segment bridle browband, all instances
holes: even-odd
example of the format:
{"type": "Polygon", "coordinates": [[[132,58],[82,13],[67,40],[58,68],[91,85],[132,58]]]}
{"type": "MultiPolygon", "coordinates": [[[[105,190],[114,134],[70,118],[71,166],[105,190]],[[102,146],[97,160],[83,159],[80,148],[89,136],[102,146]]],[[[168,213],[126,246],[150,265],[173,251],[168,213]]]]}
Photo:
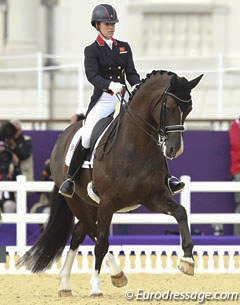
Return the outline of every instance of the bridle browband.
{"type": "Polygon", "coordinates": [[[165,118],[167,98],[168,95],[172,96],[175,100],[179,107],[181,112],[181,103],[189,103],[191,102],[191,98],[187,100],[183,100],[172,93],[169,92],[170,84],[168,84],[163,93],[157,102],[155,106],[163,100],[163,101],[160,112],[160,123],[159,128],[155,128],[154,126],[144,119],[140,117],[137,113],[136,114],[130,105],[130,104],[126,102],[124,98],[124,94],[122,95],[119,94],[119,99],[121,103],[125,105],[125,111],[132,121],[146,134],[155,141],[158,145],[162,146],[165,141],[166,141],[168,133],[175,132],[184,132],[184,127],[182,124],[176,125],[169,125],[165,126],[165,118]],[[140,122],[141,122],[148,126],[154,133],[150,132],[139,123],[140,122]],[[156,133],[158,136],[157,140],[156,138],[156,133]]]}
{"type": "Polygon", "coordinates": [[[187,100],[184,100],[178,97],[172,93],[168,92],[167,94],[173,97],[175,97],[173,98],[179,101],[179,102],[188,103],[192,101],[192,99],[191,98],[187,100]]]}

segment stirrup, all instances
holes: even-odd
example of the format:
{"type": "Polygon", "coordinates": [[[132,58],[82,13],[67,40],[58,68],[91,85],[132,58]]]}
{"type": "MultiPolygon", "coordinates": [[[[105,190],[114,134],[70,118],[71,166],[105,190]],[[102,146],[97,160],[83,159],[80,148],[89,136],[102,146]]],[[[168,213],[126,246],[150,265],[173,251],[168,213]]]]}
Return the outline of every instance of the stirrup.
{"type": "Polygon", "coordinates": [[[75,192],[75,181],[74,181],[70,178],[69,178],[64,181],[63,182],[60,187],[58,192],[62,195],[69,198],[72,198],[75,192]],[[68,181],[69,181],[73,184],[72,187],[72,192],[69,194],[62,191],[61,190],[62,186],[68,181]]]}
{"type": "Polygon", "coordinates": [[[174,195],[175,195],[183,191],[184,187],[185,187],[185,183],[181,181],[176,177],[174,176],[170,176],[172,177],[167,178],[167,184],[168,188],[173,196],[174,195]],[[179,186],[179,189],[175,190],[174,191],[171,187],[171,183],[170,182],[172,179],[173,181],[171,182],[177,182],[179,186]],[[176,180],[173,180],[174,178],[176,180]]]}

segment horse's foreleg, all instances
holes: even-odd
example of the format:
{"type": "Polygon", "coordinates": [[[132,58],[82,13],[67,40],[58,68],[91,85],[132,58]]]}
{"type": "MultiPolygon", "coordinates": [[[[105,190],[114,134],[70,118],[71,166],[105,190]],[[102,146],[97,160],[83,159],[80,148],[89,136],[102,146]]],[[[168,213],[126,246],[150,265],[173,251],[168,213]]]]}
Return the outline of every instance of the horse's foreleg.
{"type": "Polygon", "coordinates": [[[100,288],[100,281],[99,277],[103,259],[108,251],[109,245],[109,229],[111,222],[112,218],[112,214],[110,209],[109,208],[109,207],[104,208],[100,206],[98,212],[98,219],[97,238],[97,242],[96,244],[94,254],[95,252],[95,267],[93,275],[90,282],[92,287],[91,292],[91,296],[95,297],[96,296],[101,296],[103,295],[100,288]]]}
{"type": "Polygon", "coordinates": [[[170,215],[174,217],[177,221],[179,226],[180,233],[182,240],[182,247],[184,252],[184,256],[180,260],[179,267],[178,265],[179,270],[186,274],[190,275],[194,275],[194,262],[193,258],[192,251],[194,245],[191,236],[187,220],[187,214],[185,208],[178,203],[169,196],[162,195],[162,197],[156,199],[148,202],[145,206],[154,212],[158,212],[170,215]],[[159,201],[164,203],[166,204],[159,204],[159,201]]]}
{"type": "Polygon", "coordinates": [[[60,272],[59,278],[60,278],[59,290],[58,295],[62,297],[65,296],[72,296],[72,293],[70,283],[70,278],[72,266],[77,252],[77,250],[80,244],[84,241],[86,234],[85,228],[83,223],[79,222],[75,225],[70,244],[70,248],[67,254],[67,256],[63,266],[60,272]]]}
{"type": "Polygon", "coordinates": [[[181,237],[182,239],[182,247],[184,252],[184,256],[180,259],[179,266],[178,265],[179,270],[188,275],[194,275],[194,263],[192,251],[194,246],[190,232],[187,220],[187,215],[186,211],[184,207],[178,204],[177,204],[174,209],[171,213],[172,216],[174,216],[178,223],[181,237]]]}
{"type": "Polygon", "coordinates": [[[109,252],[108,253],[106,256],[106,265],[109,267],[110,271],[112,284],[116,287],[122,287],[126,285],[127,285],[128,280],[121,268],[117,263],[114,256],[109,252]]]}

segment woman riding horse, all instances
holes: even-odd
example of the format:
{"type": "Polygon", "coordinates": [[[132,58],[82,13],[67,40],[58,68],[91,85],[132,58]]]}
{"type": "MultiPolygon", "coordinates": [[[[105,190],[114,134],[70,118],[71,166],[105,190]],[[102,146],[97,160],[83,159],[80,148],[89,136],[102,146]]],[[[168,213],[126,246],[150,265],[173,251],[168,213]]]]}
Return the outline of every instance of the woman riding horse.
{"type": "MultiPolygon", "coordinates": [[[[74,136],[82,125],[82,121],[70,125],[61,135],[58,139],[51,154],[51,171],[55,186],[54,201],[52,205],[49,221],[41,236],[34,246],[21,258],[20,263],[29,265],[33,272],[38,272],[50,267],[53,261],[62,254],[70,234],[72,238],[67,258],[61,273],[61,284],[60,288],[63,293],[70,290],[69,278],[72,264],[78,248],[87,235],[95,242],[95,263],[93,275],[91,281],[91,295],[102,295],[99,276],[103,260],[109,248],[109,233],[113,214],[125,208],[132,209],[138,204],[142,205],[152,212],[156,212],[170,215],[175,218],[179,226],[183,252],[178,268],[183,272],[189,275],[194,275],[193,243],[189,229],[186,210],[172,197],[172,192],[166,184],[166,180],[169,176],[165,158],[177,158],[183,151],[183,141],[184,121],[192,109],[191,90],[196,87],[201,79],[202,75],[190,81],[171,72],[159,70],[148,74],[133,91],[123,111],[118,118],[118,127],[114,144],[110,136],[112,131],[111,127],[106,131],[97,146],[92,169],[83,169],[75,174],[75,169],[79,163],[76,156],[81,155],[81,163],[88,147],[84,147],[85,133],[82,133],[82,139],[72,158],[76,165],[71,164],[69,169],[70,189],[75,180],[76,188],[71,199],[68,190],[65,197],[58,193],[64,179],[66,171],[65,160],[68,149],[74,136]],[[87,191],[87,187],[92,180],[100,200],[98,205],[91,199],[87,191]],[[74,227],[74,217],[78,218],[78,223],[74,227]],[[77,150],[83,150],[80,154],[77,150]]],[[[103,106],[105,101],[109,106],[115,103],[111,95],[104,94],[101,90],[111,90],[116,93],[122,89],[123,80],[119,74],[121,83],[117,84],[103,77],[98,68],[90,80],[97,82],[94,93],[98,94],[98,98],[92,101],[96,104],[89,110],[85,125],[92,123],[87,121],[91,113],[99,105],[103,106]],[[101,87],[102,81],[107,83],[106,87],[101,87]]],[[[103,46],[98,46],[97,42],[86,49],[85,55],[97,63],[106,74],[109,67],[115,70],[118,66],[108,52],[108,45],[99,33],[103,46]],[[111,61],[111,65],[101,66],[100,58],[106,61],[108,56],[111,61]],[[92,49],[98,52],[97,58],[91,53],[92,49]]],[[[139,81],[133,65],[135,81],[131,79],[131,74],[127,62],[131,62],[131,51],[128,45],[118,41],[116,47],[112,38],[113,44],[113,51],[117,52],[116,61],[120,60],[121,56],[126,57],[119,66],[126,70],[126,76],[132,86],[139,81]],[[123,55],[118,54],[122,46],[123,55]]],[[[93,23],[102,30],[101,22],[106,23],[117,22],[116,12],[111,6],[99,5],[93,15],[93,23]],[[96,11],[101,18],[105,16],[104,22],[95,18],[96,11]]],[[[125,278],[111,258],[112,268],[112,274],[116,286],[120,287],[126,284],[125,278]]],[[[96,67],[88,64],[88,58],[84,62],[87,68],[96,69],[96,67]]],[[[113,77],[117,75],[115,71],[113,77]]]]}
{"type": "MultiPolygon", "coordinates": [[[[91,296],[102,295],[99,276],[103,259],[109,249],[109,233],[112,217],[114,213],[125,208],[132,209],[139,203],[152,212],[156,212],[170,215],[174,217],[178,223],[184,254],[180,261],[178,268],[183,272],[189,275],[194,275],[193,242],[189,230],[186,211],[173,197],[165,182],[168,172],[166,167],[165,158],[177,158],[183,151],[183,125],[186,117],[192,108],[191,91],[199,82],[202,75],[190,81],[171,72],[163,71],[153,71],[137,86],[124,110],[119,118],[119,127],[114,145],[108,141],[111,129],[107,130],[97,146],[92,170],[88,169],[82,169],[76,179],[76,190],[72,198],[67,198],[58,193],[59,188],[64,178],[65,169],[64,162],[68,146],[82,122],[70,125],[61,135],[58,139],[51,154],[51,171],[55,186],[49,221],[40,238],[30,250],[21,258],[20,263],[28,265],[33,272],[39,272],[49,268],[54,260],[62,254],[70,235],[72,235],[69,252],[60,275],[60,295],[71,295],[70,280],[71,268],[79,246],[84,240],[87,234],[95,243],[95,266],[91,282],[91,296]],[[101,200],[98,205],[88,196],[87,187],[91,179],[101,200]],[[74,217],[78,219],[73,231],[74,217]]],[[[114,285],[118,287],[125,285],[127,281],[122,271],[114,262],[112,257],[108,255],[108,260],[111,265],[111,274],[114,285]]]]}
{"type": "MultiPolygon", "coordinates": [[[[132,52],[128,43],[117,40],[113,38],[115,30],[115,24],[119,22],[116,11],[111,5],[102,4],[96,6],[93,11],[91,22],[92,26],[96,28],[99,34],[95,42],[85,48],[85,70],[87,78],[94,87],[94,91],[89,105],[85,122],[81,130],[81,137],[74,151],[68,171],[65,179],[58,192],[67,197],[72,198],[74,193],[75,185],[75,179],[81,166],[89,152],[91,134],[94,127],[100,119],[109,115],[114,112],[115,107],[118,102],[117,93],[123,93],[125,101],[128,101],[129,96],[128,92],[124,92],[123,88],[125,85],[125,77],[134,90],[136,85],[140,83],[140,79],[135,67],[132,56],[132,52]]],[[[169,173],[166,182],[173,195],[179,192],[184,188],[184,183],[179,181],[176,177],[171,177],[169,173]]]]}

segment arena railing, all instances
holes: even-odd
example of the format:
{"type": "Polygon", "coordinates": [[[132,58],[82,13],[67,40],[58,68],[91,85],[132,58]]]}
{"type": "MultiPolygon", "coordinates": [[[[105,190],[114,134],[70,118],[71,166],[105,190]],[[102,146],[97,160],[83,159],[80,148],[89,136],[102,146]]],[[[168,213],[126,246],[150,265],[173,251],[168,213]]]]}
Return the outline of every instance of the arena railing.
{"type": "MultiPolygon", "coordinates": [[[[13,214],[6,213],[2,213],[2,223],[15,223],[17,226],[17,235],[16,241],[17,247],[22,248],[26,246],[27,242],[27,230],[26,225],[29,223],[45,223],[48,217],[46,214],[33,214],[27,212],[27,192],[50,192],[53,187],[53,182],[34,181],[36,182],[26,181],[26,176],[19,175],[16,181],[10,182],[0,181],[0,191],[5,191],[16,192],[16,198],[17,212],[13,214]]],[[[187,212],[189,224],[215,224],[219,223],[228,224],[240,223],[240,219],[239,214],[231,213],[191,213],[191,192],[237,192],[240,188],[240,182],[225,181],[221,182],[214,182],[210,181],[200,182],[191,182],[190,177],[188,176],[182,176],[181,180],[185,182],[186,186],[180,196],[180,202],[185,208],[187,212]]],[[[154,213],[115,213],[112,222],[114,224],[174,224],[176,223],[175,219],[171,216],[154,213]]]]}
{"type": "MultiPolygon", "coordinates": [[[[21,121],[23,129],[28,130],[61,130],[68,126],[70,122],[69,118],[47,119],[39,119],[35,118],[27,119],[20,119],[22,118],[18,119],[21,121]]],[[[185,123],[186,127],[187,130],[200,129],[202,128],[208,130],[228,130],[231,123],[233,122],[234,118],[220,118],[222,119],[214,118],[198,118],[200,119],[194,118],[187,118],[185,123]]],[[[0,124],[5,121],[4,119],[0,119],[0,124]]]]}
{"type": "MultiPolygon", "coordinates": [[[[4,63],[0,69],[0,74],[17,73],[21,74],[28,73],[36,73],[37,78],[36,85],[36,98],[37,108],[36,117],[31,120],[24,118],[17,118],[24,122],[32,124],[32,129],[43,129],[52,128],[53,123],[57,123],[63,129],[63,125],[69,121],[58,117],[54,119],[45,117],[47,112],[45,108],[46,104],[44,92],[45,88],[44,73],[51,71],[66,71],[71,70],[76,72],[76,79],[75,83],[77,92],[78,108],[85,110],[84,99],[84,90],[91,87],[87,81],[84,73],[83,60],[82,56],[71,54],[66,55],[56,54],[46,54],[39,52],[34,54],[11,55],[7,56],[0,56],[0,60],[4,63]]],[[[156,65],[160,65],[162,69],[172,69],[177,73],[184,73],[190,76],[201,73],[205,73],[205,80],[207,76],[214,75],[214,98],[216,105],[213,118],[200,118],[188,119],[187,124],[193,128],[198,125],[205,127],[207,129],[227,129],[229,126],[229,118],[224,119],[224,85],[226,81],[224,77],[225,73],[235,74],[240,72],[240,68],[236,66],[239,61],[239,57],[234,58],[225,56],[222,53],[217,56],[209,57],[163,57],[136,58],[136,65],[141,76],[145,76],[149,69],[156,69],[156,65]]],[[[9,114],[9,118],[12,114],[12,113],[9,114]]]]}
{"type": "MultiPolygon", "coordinates": [[[[9,260],[8,273],[30,273],[26,268],[16,268],[15,263],[15,255],[21,255],[28,249],[27,244],[27,224],[40,223],[45,223],[49,215],[43,214],[32,214],[27,212],[27,192],[50,192],[53,187],[53,182],[35,181],[37,182],[27,181],[25,176],[18,176],[17,181],[11,182],[0,181],[0,191],[5,191],[16,192],[16,198],[17,212],[13,214],[2,213],[2,224],[16,224],[16,247],[7,247],[7,251],[10,257],[9,260]]],[[[175,273],[177,269],[173,268],[172,255],[180,256],[181,247],[177,246],[149,246],[145,245],[137,246],[130,246],[112,246],[111,249],[118,257],[122,250],[125,255],[125,270],[128,272],[175,273]],[[166,265],[158,262],[155,267],[152,266],[151,257],[154,253],[159,259],[165,253],[167,257],[166,265]],[[146,254],[146,263],[144,268],[140,263],[142,252],[146,254]],[[131,265],[130,258],[132,252],[134,252],[136,263],[134,269],[131,265]]],[[[240,219],[238,214],[206,213],[191,213],[191,192],[235,192],[240,190],[240,182],[232,182],[228,181],[218,182],[191,182],[190,176],[182,176],[181,180],[185,182],[186,186],[180,197],[180,202],[187,210],[189,224],[213,224],[220,223],[227,224],[240,223],[240,219]]],[[[198,257],[198,263],[196,272],[202,273],[206,271],[204,260],[204,255],[207,250],[209,259],[207,272],[230,273],[240,273],[240,266],[235,268],[235,258],[240,252],[240,246],[211,246],[194,246],[195,253],[198,257]],[[215,267],[214,258],[216,250],[219,254],[219,259],[218,268],[215,267]],[[224,262],[224,257],[227,253],[229,261],[227,268],[224,262]]],[[[175,224],[176,222],[174,218],[168,215],[145,213],[116,213],[113,217],[112,224],[175,224]]],[[[84,262],[80,268],[76,262],[73,268],[73,272],[77,273],[84,272],[91,272],[91,269],[87,262],[87,258],[89,252],[93,253],[93,246],[83,246],[79,248],[84,262]]],[[[54,264],[48,273],[54,273],[59,272],[59,265],[54,264]]],[[[0,273],[6,273],[6,268],[0,263],[0,273]]],[[[62,266],[68,247],[66,247],[60,265],[62,266]]]]}
{"type": "MultiPolygon", "coordinates": [[[[126,274],[130,273],[173,274],[178,273],[177,264],[177,258],[182,257],[182,251],[179,246],[159,245],[123,245],[119,246],[115,245],[110,247],[111,251],[124,270],[126,274]]],[[[240,247],[235,245],[221,246],[194,246],[195,268],[194,273],[209,273],[220,274],[224,273],[235,274],[240,274],[239,262],[238,264],[240,247]]],[[[77,258],[74,260],[71,273],[75,274],[92,273],[93,271],[93,259],[94,251],[93,246],[80,246],[77,258]],[[76,259],[80,256],[80,260],[76,259]]],[[[0,263],[0,274],[32,274],[26,267],[16,267],[16,260],[19,256],[23,255],[28,248],[26,247],[20,251],[15,247],[9,245],[6,249],[8,256],[8,260],[7,264],[0,263]]],[[[51,268],[43,272],[50,274],[59,274],[64,264],[69,248],[68,245],[64,250],[60,259],[52,264],[51,268]]],[[[101,273],[110,273],[104,262],[101,269],[101,273]]]]}

